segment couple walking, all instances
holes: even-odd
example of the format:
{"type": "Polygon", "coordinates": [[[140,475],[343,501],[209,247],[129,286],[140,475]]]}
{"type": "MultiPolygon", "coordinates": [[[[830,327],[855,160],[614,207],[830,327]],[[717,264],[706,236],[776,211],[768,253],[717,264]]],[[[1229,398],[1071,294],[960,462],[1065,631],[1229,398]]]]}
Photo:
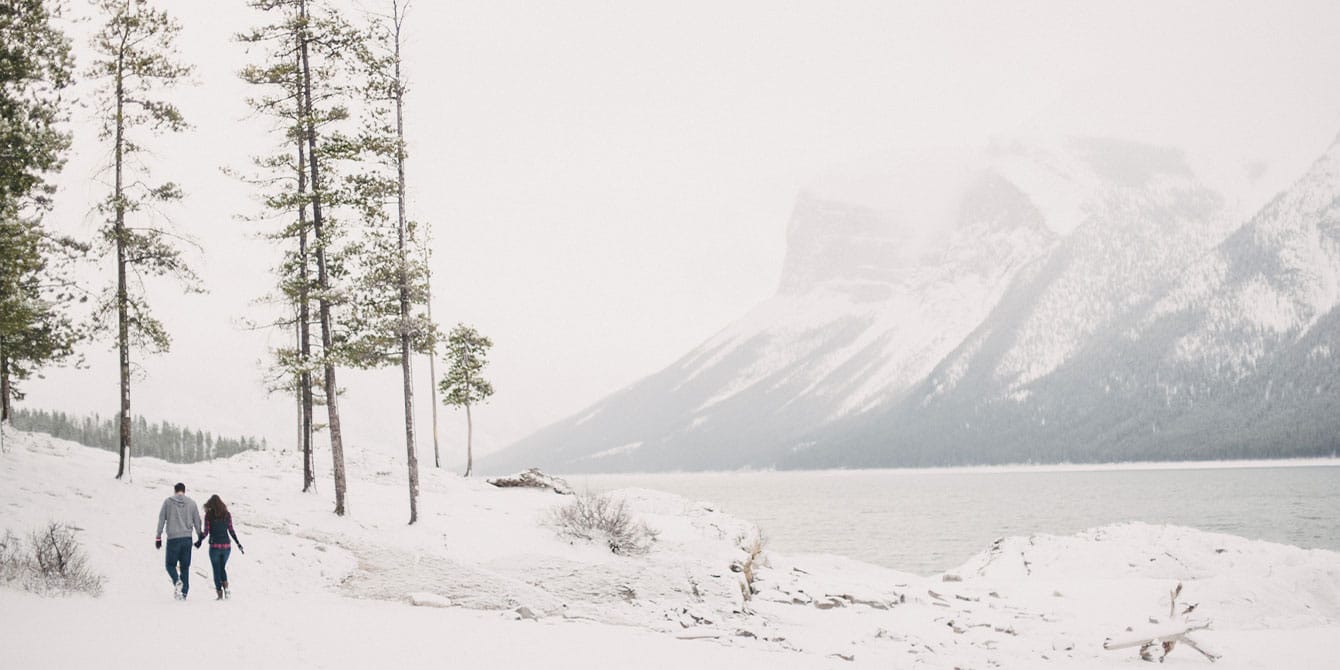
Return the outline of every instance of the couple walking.
{"type": "Polygon", "coordinates": [[[216,493],[205,504],[203,527],[198,507],[194,501],[185,495],[186,486],[178,482],[174,488],[174,495],[165,499],[160,510],[155,541],[156,548],[162,548],[164,529],[167,533],[166,569],[174,584],[176,599],[185,600],[189,591],[189,569],[191,561],[192,529],[199,538],[194,542],[194,548],[200,548],[203,542],[208,541],[217,600],[230,597],[226,566],[231,550],[229,535],[243,554],[244,549],[233,528],[231,516],[226,506],[216,493]]]}

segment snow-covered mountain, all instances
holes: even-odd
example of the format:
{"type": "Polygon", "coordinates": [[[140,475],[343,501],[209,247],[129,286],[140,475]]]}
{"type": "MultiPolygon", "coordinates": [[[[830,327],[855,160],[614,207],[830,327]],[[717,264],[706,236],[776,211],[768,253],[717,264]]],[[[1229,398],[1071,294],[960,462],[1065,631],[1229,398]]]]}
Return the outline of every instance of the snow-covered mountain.
{"type": "Polygon", "coordinates": [[[1200,180],[1179,151],[1107,139],[1071,139],[1049,147],[1007,142],[975,155],[903,157],[882,181],[865,180],[863,194],[826,186],[798,198],[788,233],[788,253],[777,294],[668,368],[505,450],[489,464],[502,469],[532,464],[569,471],[861,466],[1062,460],[1103,460],[1288,455],[1333,451],[1340,422],[1340,390],[1334,387],[1337,328],[1340,145],[1334,145],[1299,182],[1240,227],[1242,217],[1223,195],[1200,180]]]}
{"type": "MultiPolygon", "coordinates": [[[[829,447],[850,463],[917,463],[1253,457],[1269,457],[1332,453],[1340,444],[1340,390],[1335,383],[1340,367],[1331,353],[1340,347],[1340,290],[1340,145],[1338,141],[1289,189],[1206,253],[1195,253],[1195,234],[1183,237],[1180,249],[1172,230],[1190,231],[1179,222],[1162,235],[1153,230],[1144,244],[1115,245],[1108,250],[1109,264],[1132,268],[1121,275],[1146,277],[1150,292],[1131,287],[1110,294],[1099,306],[1111,319],[1071,319],[1047,310],[1048,295],[1059,287],[1056,278],[1044,275],[1041,286],[1017,286],[1023,298],[1019,307],[1007,302],[912,394],[916,399],[829,429],[829,447]],[[1073,322],[1095,326],[1059,339],[1069,344],[1068,353],[1039,371],[1052,342],[1073,322]]],[[[1097,292],[1084,291],[1085,300],[1070,300],[1071,311],[1091,313],[1097,292]]],[[[1088,273],[1101,273],[1104,266],[1093,258],[1079,266],[1088,273]]]]}

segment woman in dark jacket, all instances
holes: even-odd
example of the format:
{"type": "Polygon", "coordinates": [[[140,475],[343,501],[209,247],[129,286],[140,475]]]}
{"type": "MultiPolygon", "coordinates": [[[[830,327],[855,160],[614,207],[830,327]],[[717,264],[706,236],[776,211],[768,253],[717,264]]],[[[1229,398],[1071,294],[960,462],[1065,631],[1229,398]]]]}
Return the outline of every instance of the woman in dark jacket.
{"type": "Polygon", "coordinates": [[[216,493],[210,497],[204,506],[204,526],[205,534],[194,544],[198,549],[207,536],[209,543],[209,555],[213,570],[213,576],[218,600],[230,597],[226,566],[231,550],[229,535],[236,543],[240,552],[245,553],[244,549],[233,528],[231,516],[224,503],[216,493]]]}

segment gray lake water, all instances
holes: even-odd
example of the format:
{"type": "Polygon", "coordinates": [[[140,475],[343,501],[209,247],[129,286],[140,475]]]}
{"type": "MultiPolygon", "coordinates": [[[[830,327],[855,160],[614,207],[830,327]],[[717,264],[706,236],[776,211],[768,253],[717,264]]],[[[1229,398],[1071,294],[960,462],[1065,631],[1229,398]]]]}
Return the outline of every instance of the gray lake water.
{"type": "Polygon", "coordinates": [[[568,476],[568,481],[579,490],[603,491],[632,486],[672,492],[696,501],[711,501],[730,514],[756,522],[768,537],[768,547],[784,553],[834,553],[901,570],[928,575],[954,568],[1000,536],[1042,534],[1066,535],[1097,526],[1126,521],[1179,525],[1299,546],[1340,551],[1340,466],[1316,466],[1032,471],[984,470],[762,472],[568,476]]]}

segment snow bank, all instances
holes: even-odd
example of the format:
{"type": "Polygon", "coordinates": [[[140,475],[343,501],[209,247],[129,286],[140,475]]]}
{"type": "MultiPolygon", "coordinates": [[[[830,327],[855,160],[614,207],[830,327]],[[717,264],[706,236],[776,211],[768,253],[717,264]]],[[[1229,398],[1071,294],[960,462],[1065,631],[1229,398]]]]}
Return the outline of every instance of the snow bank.
{"type": "Polygon", "coordinates": [[[1179,527],[1129,523],[1103,527],[1064,537],[1003,538],[964,564],[957,572],[970,581],[984,580],[996,584],[1008,581],[1043,581],[1053,584],[1071,583],[1078,588],[1094,589],[1106,586],[1135,585],[1152,580],[1178,580],[1195,586],[1191,596],[1220,626],[1240,629],[1289,628],[1329,625],[1340,619],[1340,555],[1330,551],[1314,550],[1179,527]]]}
{"type": "MultiPolygon", "coordinates": [[[[644,556],[615,556],[605,547],[566,540],[547,524],[553,508],[571,499],[542,489],[503,489],[431,469],[424,471],[419,524],[407,527],[402,465],[368,456],[350,462],[349,517],[334,517],[324,480],[320,494],[300,494],[293,454],[251,453],[227,461],[190,465],[136,459],[131,483],[114,481],[115,455],[38,435],[5,430],[6,453],[0,456],[0,527],[21,533],[53,520],[75,527],[95,569],[109,578],[103,598],[45,599],[0,586],[0,644],[7,667],[139,666],[162,651],[199,654],[197,633],[209,628],[237,640],[242,650],[205,665],[344,667],[478,663],[485,667],[1004,667],[1129,668],[1135,654],[1101,649],[1103,639],[1166,612],[1168,590],[1181,580],[1185,594],[1215,626],[1197,637],[1224,655],[1221,667],[1330,667],[1340,645],[1340,555],[1179,528],[1126,524],[1065,537],[1003,538],[950,575],[928,578],[832,556],[785,556],[766,551],[756,526],[702,503],[655,491],[628,489],[614,494],[659,536],[644,556]],[[229,567],[234,599],[214,604],[206,556],[196,552],[191,599],[176,603],[150,536],[159,503],[179,479],[198,502],[216,491],[229,503],[248,553],[234,555],[229,567]],[[161,621],[180,622],[181,634],[163,635],[161,621]],[[70,631],[78,631],[82,644],[68,644],[70,631]]],[[[1193,654],[1174,653],[1169,663],[1204,663],[1193,654]]]]}

